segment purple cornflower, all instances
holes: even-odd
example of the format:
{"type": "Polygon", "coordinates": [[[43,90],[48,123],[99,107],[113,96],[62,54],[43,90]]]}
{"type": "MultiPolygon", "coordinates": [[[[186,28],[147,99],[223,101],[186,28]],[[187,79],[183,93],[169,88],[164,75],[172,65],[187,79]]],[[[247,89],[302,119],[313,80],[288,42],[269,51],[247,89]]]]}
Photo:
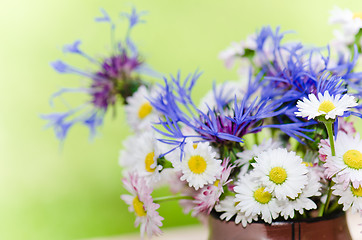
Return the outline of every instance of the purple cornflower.
{"type": "Polygon", "coordinates": [[[121,18],[126,17],[129,22],[129,26],[124,40],[116,42],[114,38],[116,26],[105,10],[101,9],[102,16],[95,18],[95,22],[105,22],[110,24],[112,36],[112,52],[110,56],[103,59],[96,59],[85,53],[80,47],[82,41],[78,40],[71,44],[68,44],[63,47],[63,52],[75,54],[86,58],[93,66],[94,71],[84,70],[68,64],[60,59],[51,63],[51,65],[58,73],[65,74],[76,74],[91,80],[88,86],[80,88],[62,88],[51,96],[51,105],[54,99],[66,93],[75,92],[85,93],[89,96],[89,100],[84,104],[75,108],[68,107],[69,111],[62,113],[55,113],[41,116],[50,122],[47,126],[52,126],[56,133],[57,138],[63,140],[66,136],[69,129],[76,123],[81,123],[88,127],[92,137],[96,133],[96,129],[103,123],[103,119],[105,114],[110,107],[114,106],[119,99],[126,104],[126,98],[130,96],[142,85],[147,85],[140,78],[140,74],[156,75],[144,62],[130,36],[131,30],[139,23],[143,23],[141,16],[145,14],[144,12],[137,13],[136,9],[133,9],[131,14],[122,13],[121,18]]]}
{"type": "Polygon", "coordinates": [[[132,76],[137,68],[143,64],[137,57],[128,57],[126,51],[123,50],[119,55],[113,56],[104,60],[102,64],[102,69],[96,73],[97,78],[93,80],[91,87],[92,102],[95,107],[101,108],[106,110],[109,105],[114,105],[117,99],[117,96],[120,95],[123,101],[135,91],[141,83],[139,79],[132,76]]]}

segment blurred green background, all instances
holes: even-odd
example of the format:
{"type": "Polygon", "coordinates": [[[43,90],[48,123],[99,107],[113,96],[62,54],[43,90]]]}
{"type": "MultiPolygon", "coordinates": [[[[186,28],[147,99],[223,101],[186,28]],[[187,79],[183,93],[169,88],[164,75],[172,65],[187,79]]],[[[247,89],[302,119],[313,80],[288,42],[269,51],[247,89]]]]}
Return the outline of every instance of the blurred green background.
{"type": "MultiPolygon", "coordinates": [[[[22,0],[0,1],[0,25],[1,29],[0,46],[0,74],[1,78],[0,97],[0,239],[77,239],[116,235],[140,230],[133,228],[134,215],[128,213],[126,205],[118,198],[124,191],[121,184],[121,170],[118,165],[118,156],[122,140],[129,134],[121,107],[116,120],[108,113],[101,135],[92,142],[88,141],[88,131],[81,126],[72,129],[62,149],[51,130],[43,130],[45,122],[39,119],[39,114],[55,111],[48,106],[49,95],[63,86],[75,86],[79,84],[78,77],[57,74],[49,66],[50,61],[60,58],[80,65],[85,64],[74,57],[61,54],[61,46],[80,38],[84,42],[83,49],[92,54],[102,53],[109,48],[109,29],[107,25],[93,23],[93,18],[100,15],[99,8],[103,7],[116,19],[120,11],[129,11],[133,6],[148,11],[147,23],[136,28],[133,36],[149,64],[160,72],[173,73],[180,69],[185,73],[199,68],[205,72],[196,88],[195,98],[199,99],[209,90],[212,80],[221,81],[237,78],[236,71],[225,70],[222,62],[217,59],[218,53],[234,41],[239,41],[263,25],[282,26],[282,30],[295,30],[297,34],[293,35],[292,39],[300,39],[309,44],[325,45],[332,36],[332,29],[327,23],[329,12],[333,6],[347,7],[356,12],[362,11],[362,2],[329,0],[321,1],[298,1],[264,0],[244,1],[226,0],[222,1],[190,0],[177,1],[163,0],[116,1],[104,0],[22,0]]],[[[176,202],[161,205],[160,213],[164,218],[164,227],[195,224],[196,220],[184,215],[176,202]]],[[[167,189],[161,189],[156,195],[167,193],[167,189]]]]}

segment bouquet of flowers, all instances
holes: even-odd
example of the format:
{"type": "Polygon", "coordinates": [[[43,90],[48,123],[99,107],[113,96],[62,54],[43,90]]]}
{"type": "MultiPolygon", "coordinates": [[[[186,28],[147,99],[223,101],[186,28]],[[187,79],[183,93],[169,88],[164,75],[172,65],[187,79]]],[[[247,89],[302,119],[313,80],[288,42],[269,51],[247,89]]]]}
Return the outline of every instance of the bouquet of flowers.
{"type": "MultiPolygon", "coordinates": [[[[79,41],[65,47],[65,51],[75,53],[85,57],[100,68],[92,72],[85,72],[59,61],[52,64],[58,72],[80,74],[92,80],[89,88],[63,89],[56,93],[55,97],[65,92],[81,91],[90,95],[92,99],[88,103],[65,113],[58,113],[43,116],[54,126],[58,138],[64,139],[70,126],[77,122],[85,124],[94,133],[96,127],[101,125],[104,113],[120,96],[124,105],[130,125],[135,133],[124,141],[119,161],[124,173],[123,183],[129,194],[120,196],[129,206],[129,211],[134,212],[136,217],[135,226],[140,225],[141,237],[161,234],[162,219],[157,210],[161,202],[178,199],[185,211],[202,220],[212,213],[225,221],[234,221],[244,227],[258,219],[271,224],[273,220],[310,218],[332,215],[349,209],[358,213],[362,208],[362,141],[354,126],[353,120],[362,117],[359,100],[362,96],[362,72],[356,71],[361,49],[362,19],[348,10],[337,9],[332,10],[331,23],[342,25],[331,45],[323,48],[308,47],[299,42],[284,42],[284,36],[289,33],[266,26],[239,43],[234,43],[219,55],[229,69],[237,63],[240,80],[212,86],[212,90],[197,104],[192,98],[192,91],[201,75],[199,70],[182,78],[181,72],[163,77],[164,83],[155,86],[145,82],[140,73],[156,74],[143,62],[127,31],[126,41],[115,46],[115,52],[101,61],[91,58],[79,49],[79,41]],[[174,195],[158,198],[152,198],[153,189],[168,184],[174,195]],[[92,109],[83,113],[87,106],[92,109]]],[[[135,10],[130,14],[125,15],[129,20],[129,30],[142,20],[135,10]]],[[[104,11],[104,16],[97,20],[111,22],[111,30],[115,25],[104,11]]]]}

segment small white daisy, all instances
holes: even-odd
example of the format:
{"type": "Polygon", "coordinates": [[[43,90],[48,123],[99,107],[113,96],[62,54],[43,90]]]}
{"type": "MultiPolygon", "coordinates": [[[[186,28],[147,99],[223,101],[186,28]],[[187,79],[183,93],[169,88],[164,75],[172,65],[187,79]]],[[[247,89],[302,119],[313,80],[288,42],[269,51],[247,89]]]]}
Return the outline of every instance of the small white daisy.
{"type": "Polygon", "coordinates": [[[354,127],[354,123],[353,121],[347,122],[345,118],[341,117],[338,120],[338,132],[341,131],[347,134],[348,135],[354,135],[356,132],[356,128],[354,127]]]}
{"type": "Polygon", "coordinates": [[[176,170],[181,170],[183,175],[179,178],[183,181],[187,181],[190,187],[193,187],[197,190],[209,184],[213,184],[223,169],[221,165],[221,160],[216,159],[216,153],[209,144],[208,142],[201,142],[197,144],[187,140],[183,150],[184,155],[182,160],[180,163],[180,158],[178,153],[173,154],[169,156],[169,158],[176,170]]]}
{"type": "Polygon", "coordinates": [[[279,202],[270,192],[266,191],[264,186],[254,177],[249,174],[240,178],[235,187],[234,186],[234,191],[237,193],[235,197],[234,203],[237,210],[245,214],[246,217],[254,218],[259,215],[265,222],[270,223],[279,216],[280,210],[279,202]]]}
{"type": "Polygon", "coordinates": [[[159,181],[161,177],[160,172],[162,169],[162,165],[158,165],[157,162],[158,157],[162,152],[159,142],[157,140],[153,131],[147,131],[140,134],[129,137],[124,143],[124,150],[122,150],[119,159],[120,165],[126,168],[126,171],[135,171],[141,176],[147,179],[149,184],[153,185],[159,181]]]}
{"type": "Polygon", "coordinates": [[[236,206],[235,197],[231,196],[226,196],[223,200],[219,202],[219,204],[215,206],[215,210],[218,212],[223,212],[220,216],[221,221],[222,220],[229,221],[234,215],[235,217],[235,223],[237,224],[241,223],[243,227],[246,227],[248,223],[250,223],[253,221],[257,221],[258,217],[257,215],[253,216],[253,215],[246,216],[245,213],[242,212],[236,209],[236,206]]]}
{"type": "Polygon", "coordinates": [[[351,181],[355,189],[362,185],[362,141],[358,133],[354,136],[352,135],[348,135],[343,132],[339,132],[335,144],[335,156],[331,156],[330,151],[327,151],[326,163],[323,165],[326,169],[326,173],[329,178],[333,177],[335,174],[337,177],[337,182],[344,182],[345,188],[351,181]]]}
{"type": "Polygon", "coordinates": [[[314,196],[320,196],[321,194],[320,190],[322,186],[322,185],[319,181],[320,178],[311,171],[308,175],[308,182],[304,189],[303,189],[301,194],[300,194],[295,198],[294,199],[288,198],[282,201],[281,202],[281,216],[282,216],[286,219],[290,218],[294,218],[295,211],[297,211],[301,214],[303,214],[305,210],[309,210],[318,208],[314,201],[310,198],[314,196]]]}
{"type": "Polygon", "coordinates": [[[246,174],[249,168],[251,163],[255,161],[255,157],[259,155],[260,153],[269,149],[275,149],[281,146],[281,143],[277,141],[273,141],[272,139],[265,140],[265,138],[262,143],[259,145],[253,145],[251,150],[245,150],[236,154],[239,159],[236,160],[235,163],[237,166],[241,166],[240,172],[240,176],[246,174]]]}
{"type": "MultiPolygon", "coordinates": [[[[340,24],[342,28],[343,33],[348,37],[353,36],[358,33],[359,29],[361,29],[362,27],[362,13],[354,13],[348,9],[342,9],[338,7],[334,7],[330,13],[331,13],[329,20],[330,24],[340,24]]],[[[349,44],[353,43],[354,42],[349,42],[349,44]]]]}
{"type": "Polygon", "coordinates": [[[147,99],[148,98],[155,94],[156,91],[154,89],[148,90],[145,86],[141,85],[138,89],[133,95],[127,98],[127,104],[125,105],[125,109],[127,117],[128,124],[131,126],[134,131],[138,131],[147,130],[151,129],[152,123],[158,120],[158,115],[150,103],[147,99]]]}
{"type": "Polygon", "coordinates": [[[299,100],[297,103],[298,112],[295,112],[296,116],[302,117],[306,118],[307,116],[308,120],[313,119],[319,116],[324,116],[326,120],[330,119],[334,119],[338,116],[341,116],[352,107],[357,106],[357,104],[354,97],[346,94],[342,96],[339,93],[335,96],[331,96],[328,91],[325,91],[324,94],[318,93],[318,98],[313,94],[309,94],[308,99],[303,97],[303,101],[299,100]]]}
{"type": "Polygon", "coordinates": [[[293,152],[289,152],[283,148],[279,148],[277,149],[264,151],[260,155],[255,158],[256,162],[252,164],[254,168],[254,172],[255,176],[260,178],[260,180],[265,186],[266,191],[275,194],[277,199],[296,198],[302,191],[302,190],[306,184],[308,179],[307,175],[308,171],[306,165],[302,163],[302,159],[293,152]]]}
{"type": "Polygon", "coordinates": [[[331,44],[333,50],[339,53],[343,53],[345,56],[349,57],[350,53],[350,49],[349,48],[355,41],[357,33],[359,32],[362,26],[362,13],[354,13],[348,9],[343,9],[336,7],[331,11],[331,15],[329,20],[330,24],[337,24],[341,27],[333,30],[334,39],[332,39],[331,44]]]}
{"type": "Polygon", "coordinates": [[[333,48],[332,48],[334,52],[338,53],[342,53],[345,55],[341,57],[345,58],[343,59],[347,61],[348,61],[347,57],[349,57],[351,53],[350,52],[349,45],[354,42],[355,36],[354,34],[345,34],[343,30],[338,29],[334,29],[333,32],[334,37],[331,41],[330,44],[333,48]]]}
{"type": "Polygon", "coordinates": [[[241,41],[240,43],[234,42],[231,43],[229,47],[221,52],[220,51],[219,58],[219,59],[223,60],[225,65],[225,67],[229,69],[233,67],[234,63],[238,56],[240,57],[240,56],[244,55],[245,51],[243,42],[241,41]]]}
{"type": "Polygon", "coordinates": [[[336,6],[330,11],[329,23],[332,24],[345,24],[352,20],[353,18],[353,13],[348,9],[342,9],[336,6]]]}
{"type": "Polygon", "coordinates": [[[148,236],[150,239],[152,235],[159,235],[163,232],[159,229],[162,225],[162,221],[164,218],[160,216],[156,210],[161,206],[158,204],[154,203],[151,194],[153,189],[147,185],[145,179],[139,176],[135,173],[130,173],[128,177],[123,179],[124,186],[132,195],[126,195],[128,194],[121,195],[121,199],[125,201],[129,206],[128,210],[135,213],[136,217],[135,224],[136,228],[139,224],[140,226],[141,238],[143,239],[145,232],[148,236]]]}
{"type": "Polygon", "coordinates": [[[335,195],[340,196],[340,198],[338,201],[339,204],[343,204],[343,211],[347,211],[350,207],[352,212],[352,213],[361,212],[362,208],[362,187],[360,186],[356,188],[354,188],[351,184],[347,186],[347,188],[342,184],[337,183],[332,187],[334,196],[335,195]]]}
{"type": "Polygon", "coordinates": [[[244,40],[239,42],[232,42],[228,48],[219,53],[219,59],[223,60],[226,68],[232,68],[234,64],[235,60],[240,60],[245,53],[245,49],[251,50],[255,50],[257,49],[257,45],[255,39],[256,38],[255,34],[248,36],[244,42],[244,40]]]}

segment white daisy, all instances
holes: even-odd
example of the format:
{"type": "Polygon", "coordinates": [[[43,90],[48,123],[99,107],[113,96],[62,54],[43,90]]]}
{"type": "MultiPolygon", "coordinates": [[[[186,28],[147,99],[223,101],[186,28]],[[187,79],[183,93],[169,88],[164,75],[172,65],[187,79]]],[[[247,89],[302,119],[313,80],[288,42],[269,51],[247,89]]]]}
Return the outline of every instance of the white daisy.
{"type": "Polygon", "coordinates": [[[362,208],[362,187],[360,186],[356,188],[354,188],[351,184],[347,186],[347,188],[342,184],[335,184],[332,188],[333,190],[333,194],[341,197],[338,201],[339,204],[343,204],[343,211],[347,211],[350,207],[352,212],[352,213],[361,212],[362,208]]]}
{"type": "Polygon", "coordinates": [[[337,52],[342,53],[349,58],[350,52],[349,47],[355,42],[356,36],[360,30],[362,26],[362,13],[354,13],[348,9],[343,9],[336,7],[331,11],[331,15],[329,20],[330,24],[336,24],[340,25],[341,29],[334,29],[333,32],[334,38],[331,42],[332,49],[337,52]]]}
{"type": "Polygon", "coordinates": [[[296,198],[292,199],[293,198],[288,198],[282,201],[281,202],[281,217],[282,215],[285,219],[289,218],[287,217],[294,218],[295,211],[297,211],[301,214],[303,214],[305,210],[309,210],[318,208],[314,201],[310,198],[314,196],[320,196],[321,194],[320,190],[322,186],[320,182],[319,181],[319,176],[314,174],[315,173],[311,172],[308,174],[308,182],[304,189],[303,187],[302,193],[297,196],[296,198]]]}
{"type": "Polygon", "coordinates": [[[236,154],[239,159],[236,160],[235,163],[237,166],[241,166],[240,173],[241,176],[245,174],[248,170],[250,166],[251,163],[255,161],[254,158],[260,154],[260,153],[269,149],[275,149],[281,146],[281,142],[275,141],[271,139],[266,140],[264,139],[262,143],[259,145],[253,145],[251,150],[245,150],[236,154]]]}
{"type": "Polygon", "coordinates": [[[330,11],[330,15],[329,22],[331,24],[345,24],[352,20],[353,18],[353,13],[348,9],[342,9],[336,6],[330,11]]]}
{"type": "Polygon", "coordinates": [[[331,156],[330,151],[327,151],[326,163],[323,165],[326,169],[326,173],[329,178],[333,177],[335,174],[337,177],[337,182],[344,183],[345,188],[351,181],[355,189],[362,185],[362,141],[359,134],[357,132],[356,136],[348,135],[343,132],[339,132],[335,144],[335,156],[331,156]]]}
{"type": "Polygon", "coordinates": [[[150,239],[152,235],[159,235],[163,232],[159,229],[162,225],[162,221],[164,218],[160,216],[156,210],[161,206],[158,204],[154,203],[151,194],[153,190],[152,188],[148,186],[143,178],[137,175],[137,173],[130,173],[128,177],[123,179],[124,186],[128,190],[131,195],[125,194],[121,195],[121,199],[125,201],[129,206],[128,210],[135,213],[136,217],[135,224],[136,228],[139,224],[140,226],[141,238],[143,239],[144,234],[146,233],[150,239]]]}
{"type": "MultiPolygon", "coordinates": [[[[345,34],[344,31],[343,31],[339,29],[334,29],[333,32],[334,37],[331,41],[330,44],[333,48],[332,47],[333,52],[340,53],[344,54],[344,58],[346,58],[350,56],[350,52],[349,45],[354,42],[355,36],[354,34],[345,34]]],[[[348,59],[345,60],[348,61],[348,59]]]]}
{"type": "Polygon", "coordinates": [[[221,52],[220,51],[219,58],[224,61],[225,67],[229,68],[233,67],[235,60],[239,59],[239,60],[244,56],[246,48],[248,50],[256,50],[257,46],[255,39],[256,38],[255,34],[248,36],[244,42],[244,40],[239,42],[232,42],[229,47],[225,50],[221,52]]]}
{"type": "Polygon", "coordinates": [[[303,97],[303,101],[299,100],[297,103],[298,112],[295,112],[296,116],[303,117],[307,117],[309,120],[319,116],[324,116],[326,120],[330,119],[334,119],[338,116],[341,116],[352,107],[357,106],[357,104],[354,97],[347,94],[342,96],[338,94],[334,96],[331,96],[328,91],[325,91],[324,94],[318,93],[318,98],[313,94],[309,94],[308,99],[303,97]]]}
{"type": "Polygon", "coordinates": [[[266,186],[265,190],[271,193],[275,194],[277,199],[296,198],[302,191],[302,190],[306,184],[308,179],[307,175],[308,171],[306,165],[302,163],[302,159],[293,152],[289,152],[283,148],[279,148],[277,149],[264,151],[260,155],[255,158],[256,162],[252,164],[254,168],[254,172],[255,176],[260,178],[260,181],[266,186]]]}
{"type": "Polygon", "coordinates": [[[234,64],[234,62],[239,55],[239,57],[243,55],[244,55],[245,51],[243,42],[241,41],[240,43],[234,42],[231,43],[229,47],[221,52],[220,51],[219,58],[219,59],[223,60],[225,65],[225,67],[231,69],[234,64]]]}
{"type": "Polygon", "coordinates": [[[354,135],[356,133],[356,129],[353,121],[348,122],[345,118],[341,117],[338,120],[338,132],[341,131],[347,134],[348,135],[354,135]]]}
{"type": "Polygon", "coordinates": [[[234,191],[237,193],[234,200],[236,205],[236,209],[241,212],[245,214],[246,217],[254,218],[259,215],[265,222],[270,223],[279,216],[280,210],[279,202],[272,194],[265,190],[265,186],[258,181],[251,174],[242,176],[234,188],[234,191]]]}
{"type": "Polygon", "coordinates": [[[190,187],[193,187],[197,190],[202,187],[206,185],[214,183],[216,179],[219,175],[222,170],[221,160],[216,159],[216,153],[209,144],[208,142],[195,143],[188,141],[185,145],[183,151],[184,155],[182,160],[180,163],[180,158],[178,153],[175,153],[169,156],[170,161],[173,163],[174,168],[182,171],[182,175],[179,179],[183,181],[187,181],[190,187]]]}
{"type": "MultiPolygon", "coordinates": [[[[348,37],[357,34],[360,28],[362,28],[362,13],[354,13],[348,9],[342,9],[338,7],[333,7],[335,8],[331,11],[331,15],[329,20],[330,24],[340,24],[342,28],[343,33],[348,37]]],[[[349,43],[353,43],[353,40],[352,42],[349,43]]]]}
{"type": "Polygon", "coordinates": [[[128,123],[132,128],[133,130],[138,131],[147,130],[151,129],[151,123],[157,121],[158,115],[147,99],[148,98],[155,94],[156,90],[154,89],[148,90],[145,86],[141,85],[138,89],[133,95],[127,98],[127,104],[125,105],[125,109],[128,123]]]}
{"type": "Polygon", "coordinates": [[[124,148],[121,152],[119,161],[121,166],[125,167],[127,171],[135,171],[141,176],[147,179],[149,184],[153,185],[160,180],[160,172],[162,169],[162,165],[158,165],[157,162],[158,157],[162,152],[159,142],[157,140],[153,131],[147,131],[141,134],[132,136],[127,139],[124,143],[124,148]]]}
{"type": "Polygon", "coordinates": [[[219,202],[219,204],[215,206],[215,210],[218,212],[223,212],[220,216],[221,221],[222,220],[229,221],[234,215],[235,217],[235,223],[237,224],[242,223],[242,226],[245,227],[254,220],[255,221],[257,221],[258,217],[257,215],[253,216],[253,215],[246,216],[245,213],[242,212],[236,209],[236,206],[235,197],[231,196],[226,196],[223,200],[219,202]]]}

